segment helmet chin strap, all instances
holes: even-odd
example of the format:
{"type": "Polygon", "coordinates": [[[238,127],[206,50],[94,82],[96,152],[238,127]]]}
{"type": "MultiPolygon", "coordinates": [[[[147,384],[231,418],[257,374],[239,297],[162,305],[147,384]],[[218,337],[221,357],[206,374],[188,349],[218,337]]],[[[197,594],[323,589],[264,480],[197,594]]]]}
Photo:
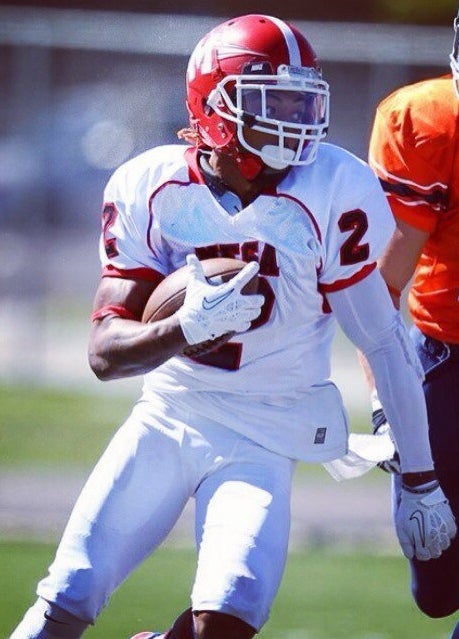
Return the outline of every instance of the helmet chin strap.
{"type": "Polygon", "coordinates": [[[283,171],[290,166],[288,161],[294,158],[295,154],[293,150],[286,148],[283,149],[282,157],[278,146],[267,144],[262,147],[260,151],[260,156],[250,153],[238,154],[237,163],[239,170],[245,179],[252,181],[258,176],[266,166],[275,171],[283,171]]]}
{"type": "Polygon", "coordinates": [[[252,155],[239,155],[237,159],[237,165],[239,170],[242,175],[246,180],[251,181],[255,179],[261,172],[264,168],[265,164],[260,157],[252,155]]]}
{"type": "Polygon", "coordinates": [[[225,148],[227,153],[233,158],[239,172],[246,180],[251,181],[258,177],[258,176],[266,166],[261,158],[241,148],[235,136],[234,136],[229,144],[227,144],[225,148]]]}
{"type": "Polygon", "coordinates": [[[226,147],[230,155],[232,155],[241,174],[246,180],[252,181],[258,177],[263,170],[267,167],[276,171],[282,171],[289,167],[288,160],[293,158],[295,154],[293,150],[286,148],[283,149],[282,157],[278,146],[268,144],[263,146],[260,151],[260,155],[256,155],[252,152],[246,150],[242,150],[234,140],[231,144],[226,147]]]}

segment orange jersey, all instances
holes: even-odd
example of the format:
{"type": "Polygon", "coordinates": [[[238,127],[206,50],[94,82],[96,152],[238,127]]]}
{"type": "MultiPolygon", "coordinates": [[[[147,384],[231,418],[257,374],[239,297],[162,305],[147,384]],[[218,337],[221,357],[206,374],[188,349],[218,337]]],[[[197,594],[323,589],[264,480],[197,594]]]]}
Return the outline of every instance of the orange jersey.
{"type": "Polygon", "coordinates": [[[377,110],[370,145],[369,162],[380,178],[395,217],[416,228],[430,233],[417,266],[408,298],[409,309],[414,323],[427,335],[446,342],[459,343],[459,133],[458,125],[459,101],[450,75],[439,78],[423,81],[397,90],[381,102],[377,110]]]}

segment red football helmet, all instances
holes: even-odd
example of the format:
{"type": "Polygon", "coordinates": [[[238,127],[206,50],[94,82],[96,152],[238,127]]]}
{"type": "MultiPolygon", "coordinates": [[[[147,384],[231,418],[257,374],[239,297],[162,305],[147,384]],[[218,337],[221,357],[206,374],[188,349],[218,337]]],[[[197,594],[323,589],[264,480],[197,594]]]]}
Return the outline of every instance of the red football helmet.
{"type": "Polygon", "coordinates": [[[450,64],[453,76],[456,92],[459,98],[459,9],[456,17],[455,17],[453,25],[454,29],[454,34],[453,47],[452,51],[450,55],[450,64]]]}
{"type": "Polygon", "coordinates": [[[234,156],[241,165],[254,160],[279,170],[288,166],[309,164],[316,158],[319,141],[326,136],[329,119],[329,86],[322,78],[316,55],[306,38],[294,27],[279,19],[263,15],[246,15],[226,21],[212,30],[199,42],[190,58],[187,71],[187,106],[190,116],[190,123],[202,148],[223,149],[234,156]],[[277,137],[277,144],[267,144],[259,150],[249,143],[244,133],[247,128],[277,137]],[[295,150],[290,149],[286,140],[295,140],[295,150]]]}

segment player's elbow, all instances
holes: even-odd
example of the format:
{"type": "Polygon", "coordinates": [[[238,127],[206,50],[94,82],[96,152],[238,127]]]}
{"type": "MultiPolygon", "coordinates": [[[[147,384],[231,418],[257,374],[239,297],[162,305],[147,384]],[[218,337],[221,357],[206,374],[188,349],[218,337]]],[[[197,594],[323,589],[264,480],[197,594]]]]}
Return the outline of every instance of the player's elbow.
{"type": "Polygon", "coordinates": [[[88,362],[91,369],[98,379],[102,381],[106,381],[118,378],[116,362],[116,358],[114,354],[113,340],[110,335],[110,324],[107,320],[106,322],[94,322],[89,340],[88,351],[88,362]]]}
{"type": "Polygon", "coordinates": [[[107,359],[98,353],[91,349],[90,349],[88,353],[88,359],[89,365],[91,369],[98,379],[102,381],[108,381],[117,377],[114,373],[113,367],[112,367],[107,359]]]}
{"type": "Polygon", "coordinates": [[[102,381],[107,381],[118,377],[114,360],[106,343],[103,339],[99,339],[97,332],[92,332],[88,350],[88,362],[91,369],[98,379],[102,381]]]}

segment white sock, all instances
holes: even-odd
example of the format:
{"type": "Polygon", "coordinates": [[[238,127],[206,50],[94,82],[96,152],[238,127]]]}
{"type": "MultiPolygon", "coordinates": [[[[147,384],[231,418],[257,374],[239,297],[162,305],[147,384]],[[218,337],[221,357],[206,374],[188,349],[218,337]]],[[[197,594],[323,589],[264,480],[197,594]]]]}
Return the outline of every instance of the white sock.
{"type": "Polygon", "coordinates": [[[79,639],[89,624],[68,613],[58,606],[42,599],[38,598],[34,605],[28,610],[20,623],[13,632],[9,639],[79,639]]]}

